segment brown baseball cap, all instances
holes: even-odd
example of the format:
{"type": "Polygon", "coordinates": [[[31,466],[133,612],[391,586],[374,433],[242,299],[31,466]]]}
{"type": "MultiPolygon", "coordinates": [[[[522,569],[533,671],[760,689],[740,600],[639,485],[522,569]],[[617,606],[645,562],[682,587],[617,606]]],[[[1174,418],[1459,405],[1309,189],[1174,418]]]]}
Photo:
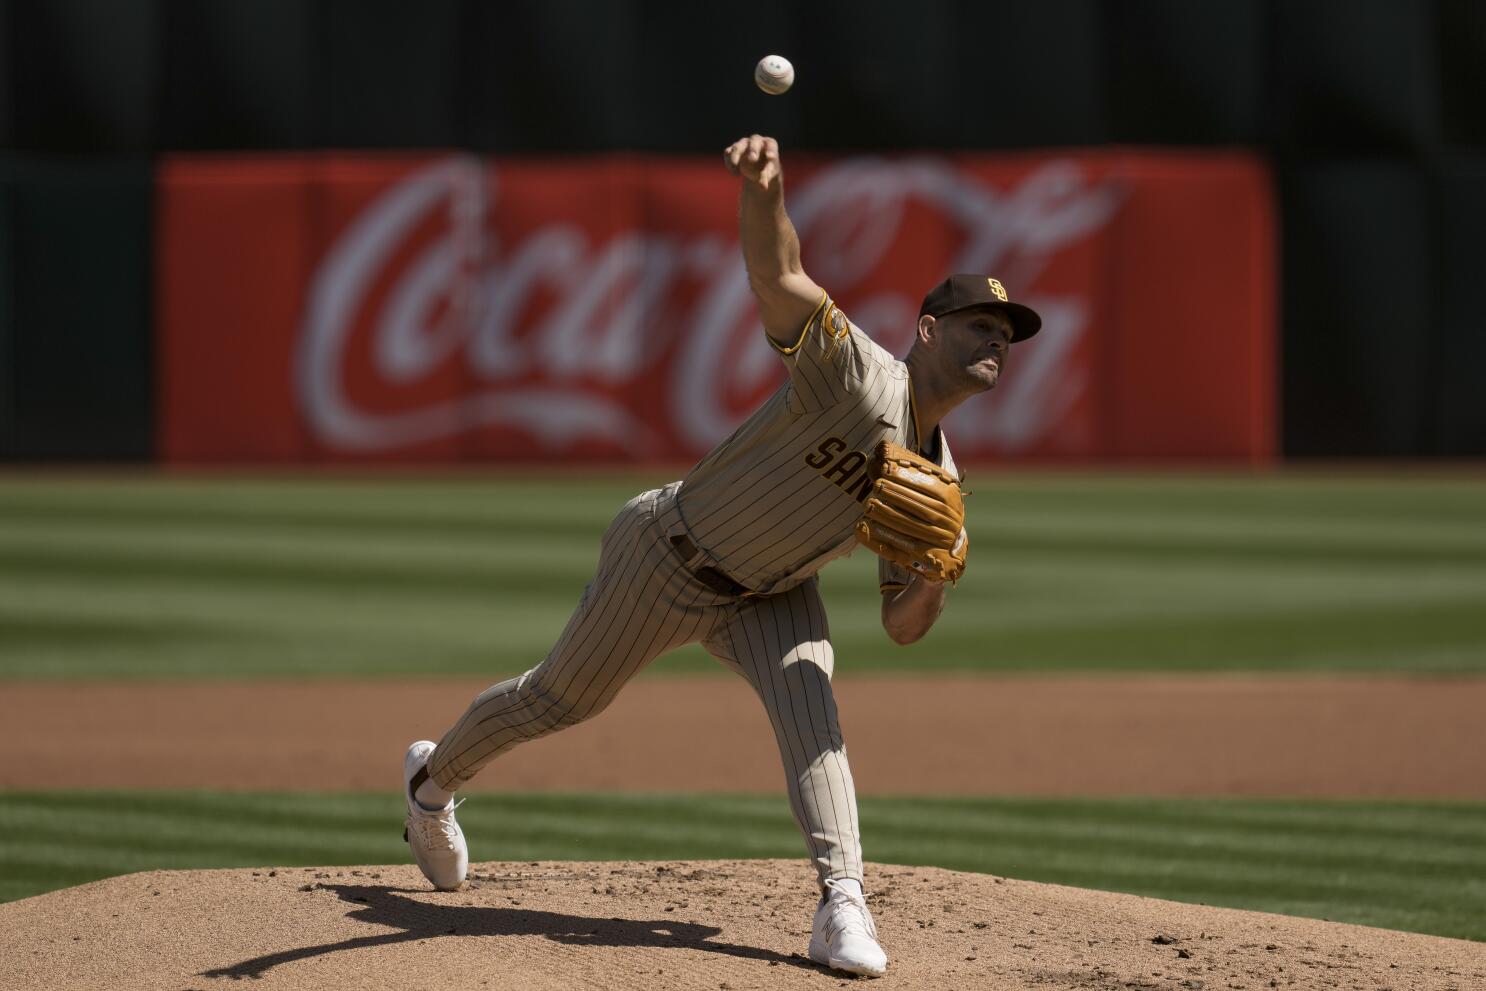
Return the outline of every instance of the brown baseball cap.
{"type": "Polygon", "coordinates": [[[948,313],[979,307],[991,308],[1002,312],[1011,322],[1013,329],[1012,341],[1017,343],[1033,336],[1040,330],[1042,321],[1039,315],[1027,306],[1010,301],[1006,290],[998,280],[983,275],[962,273],[952,275],[935,287],[925,296],[919,313],[920,317],[926,314],[938,317],[948,313]]]}

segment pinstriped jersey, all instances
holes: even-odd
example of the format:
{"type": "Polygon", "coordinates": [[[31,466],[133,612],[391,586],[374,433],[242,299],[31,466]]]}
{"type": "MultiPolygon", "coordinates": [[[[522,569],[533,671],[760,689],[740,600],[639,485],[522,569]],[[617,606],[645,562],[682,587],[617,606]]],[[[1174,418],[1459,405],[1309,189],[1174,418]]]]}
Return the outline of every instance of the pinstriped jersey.
{"type": "MultiPolygon", "coordinates": [[[[728,575],[758,593],[780,592],[805,580],[831,560],[857,547],[854,530],[872,482],[866,469],[871,450],[883,438],[917,450],[919,435],[907,368],[848,319],[825,293],[795,342],[785,347],[770,339],[787,367],[789,378],[750,418],[691,470],[678,493],[679,511],[694,542],[728,575]]],[[[936,429],[937,451],[924,452],[953,474],[957,474],[942,432],[936,429]]],[[[885,587],[907,582],[907,571],[883,562],[879,572],[885,587]]]]}

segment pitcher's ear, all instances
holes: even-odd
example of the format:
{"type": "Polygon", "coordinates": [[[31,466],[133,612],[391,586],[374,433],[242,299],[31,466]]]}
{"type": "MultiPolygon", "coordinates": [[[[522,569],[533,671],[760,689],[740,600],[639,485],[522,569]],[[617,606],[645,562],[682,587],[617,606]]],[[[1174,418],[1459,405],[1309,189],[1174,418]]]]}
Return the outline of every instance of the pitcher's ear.
{"type": "Polygon", "coordinates": [[[932,315],[925,314],[920,316],[917,325],[916,340],[922,342],[930,347],[937,343],[936,320],[932,315]]]}

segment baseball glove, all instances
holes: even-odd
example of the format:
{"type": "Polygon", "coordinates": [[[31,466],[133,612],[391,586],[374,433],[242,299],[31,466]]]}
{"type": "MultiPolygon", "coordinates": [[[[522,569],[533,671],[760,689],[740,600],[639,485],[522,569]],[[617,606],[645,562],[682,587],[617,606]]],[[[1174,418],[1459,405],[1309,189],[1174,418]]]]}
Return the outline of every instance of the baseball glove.
{"type": "Polygon", "coordinates": [[[855,529],[858,541],[877,554],[935,582],[956,581],[963,573],[968,553],[968,536],[964,528],[963,500],[957,479],[935,463],[887,440],[878,444],[867,467],[873,480],[865,505],[864,516],[855,529]]]}

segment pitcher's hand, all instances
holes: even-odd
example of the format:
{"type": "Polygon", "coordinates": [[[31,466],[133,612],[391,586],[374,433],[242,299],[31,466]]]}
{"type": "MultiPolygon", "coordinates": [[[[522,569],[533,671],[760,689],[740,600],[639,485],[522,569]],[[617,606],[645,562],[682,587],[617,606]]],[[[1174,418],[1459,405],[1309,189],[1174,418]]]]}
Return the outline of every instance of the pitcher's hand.
{"type": "Polygon", "coordinates": [[[729,171],[754,183],[763,189],[768,189],[772,181],[781,175],[782,169],[777,141],[770,137],[754,134],[737,140],[725,150],[724,157],[729,171]]]}

